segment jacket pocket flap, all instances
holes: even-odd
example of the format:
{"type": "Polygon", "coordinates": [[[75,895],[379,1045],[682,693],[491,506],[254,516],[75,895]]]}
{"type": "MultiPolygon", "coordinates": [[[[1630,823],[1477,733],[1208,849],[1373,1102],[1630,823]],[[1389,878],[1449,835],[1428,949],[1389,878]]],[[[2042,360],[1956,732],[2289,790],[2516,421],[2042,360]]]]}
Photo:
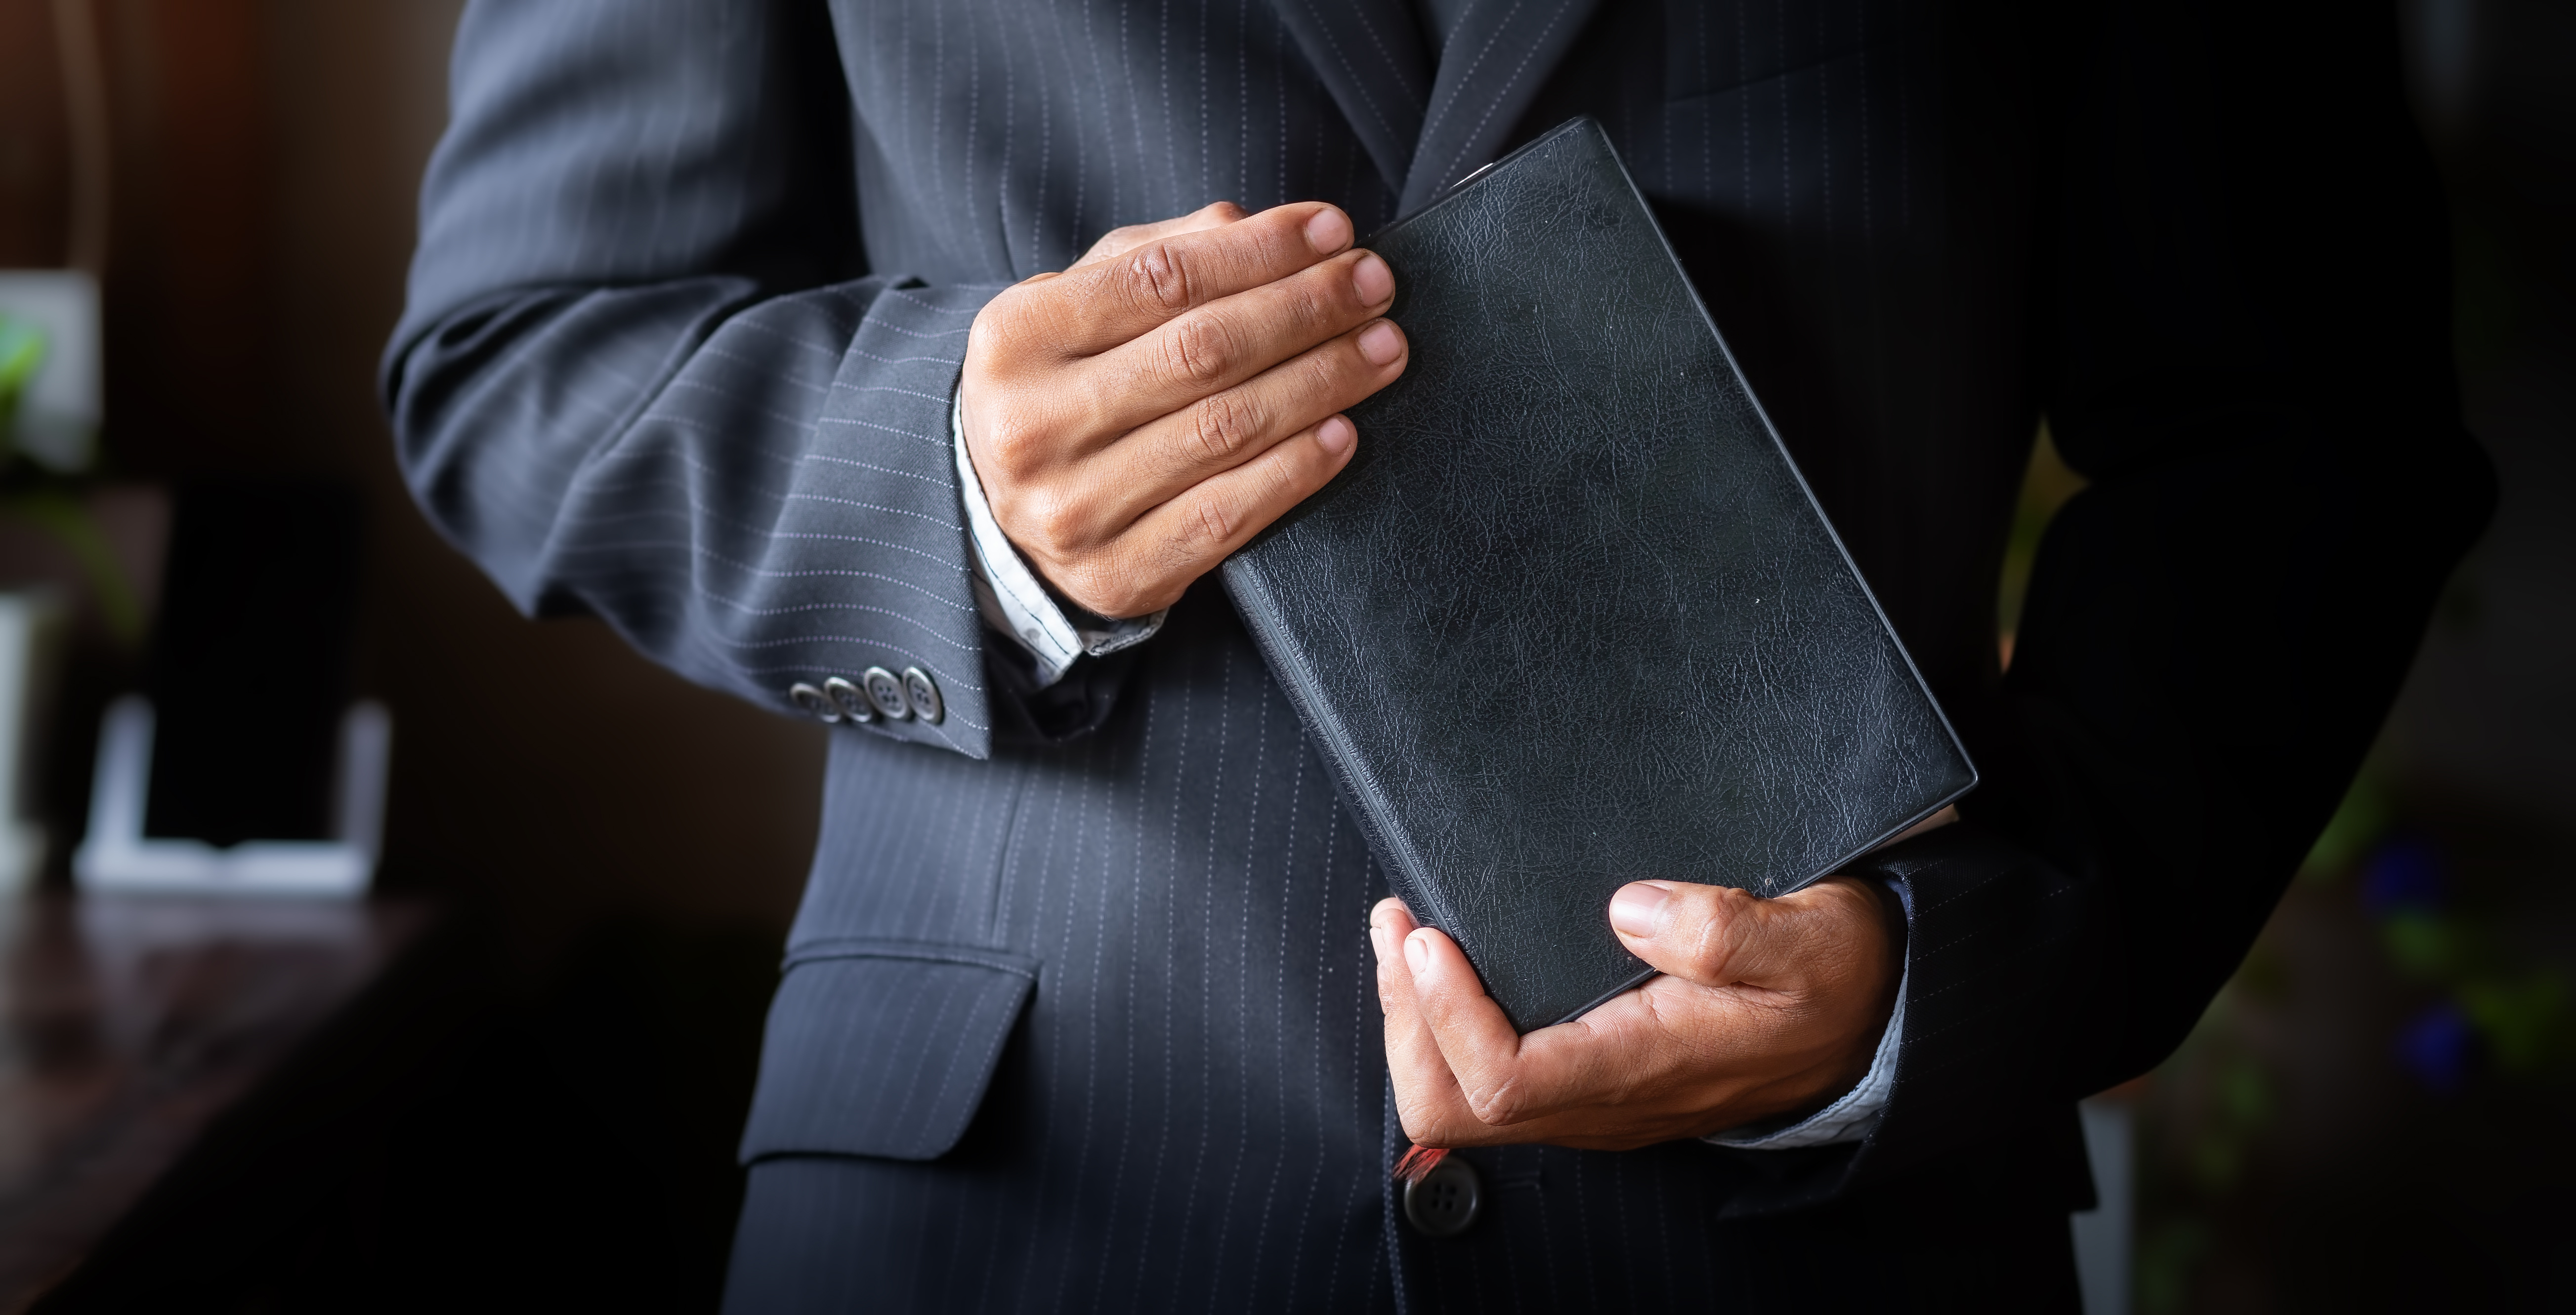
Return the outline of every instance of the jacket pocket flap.
{"type": "Polygon", "coordinates": [[[768,1017],[758,1083],[740,1151],[743,1162],[778,1154],[823,1153],[928,1161],[946,1153],[959,1140],[980,1105],[1005,1042],[1035,983],[1036,959],[987,949],[894,941],[846,940],[805,947],[792,956],[768,1017]]]}

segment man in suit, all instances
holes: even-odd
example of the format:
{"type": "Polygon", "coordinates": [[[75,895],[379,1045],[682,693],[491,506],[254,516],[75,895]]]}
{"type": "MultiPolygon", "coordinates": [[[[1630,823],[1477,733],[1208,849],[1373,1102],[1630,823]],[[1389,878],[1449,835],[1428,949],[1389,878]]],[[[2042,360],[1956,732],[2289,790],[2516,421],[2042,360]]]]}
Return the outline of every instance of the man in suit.
{"type": "Polygon", "coordinates": [[[1838,1305],[2066,1308],[2073,1300],[2064,1213],[2088,1198],[2072,1103],[2161,1059],[2240,958],[2372,736],[2445,570],[2484,517],[2487,472],[2457,423],[2446,361],[2438,199],[2395,94],[2387,25],[2319,2],[2222,11],[2115,2],[2078,12],[1969,0],[1829,0],[1809,7],[1640,0],[1179,0],[1151,5],[1035,0],[477,0],[459,31],[452,125],[427,180],[410,306],[385,368],[403,462],[430,516],[531,614],[591,611],[683,675],[834,726],[822,837],[768,1027],[728,1306],[734,1309],[1799,1309],[1838,1305]],[[1388,277],[1360,236],[1574,112],[1605,123],[1890,617],[1986,771],[1960,822],[1884,849],[1841,878],[1769,905],[1682,882],[1629,886],[1603,915],[1667,977],[1590,1026],[1510,1038],[1445,939],[1412,928],[1207,569],[1367,443],[1340,412],[1403,370],[1388,277]],[[1996,668],[1993,585],[2019,476],[2040,414],[2091,485],[2050,530],[2008,680],[1996,668]],[[1408,1223],[1388,1170],[1408,1139],[1458,1147],[1484,1183],[1478,1218],[1448,1238],[1408,1223]]]}

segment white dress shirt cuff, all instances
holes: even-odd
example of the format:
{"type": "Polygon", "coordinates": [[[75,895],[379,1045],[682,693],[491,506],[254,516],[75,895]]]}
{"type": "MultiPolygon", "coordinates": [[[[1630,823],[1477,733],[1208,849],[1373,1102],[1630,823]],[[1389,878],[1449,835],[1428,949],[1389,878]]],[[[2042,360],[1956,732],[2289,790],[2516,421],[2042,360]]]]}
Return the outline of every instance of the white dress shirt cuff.
{"type": "Polygon", "coordinates": [[[1737,1149],[1780,1150],[1861,1141],[1878,1127],[1894,1082],[1905,1012],[1906,978],[1910,977],[1910,965],[1900,983],[1893,1011],[1873,1057],[1872,1067],[1858,1085],[1823,1110],[1788,1127],[1750,1136],[1722,1133],[1704,1139],[1713,1144],[1737,1149]]]}
{"type": "Polygon", "coordinates": [[[1034,658],[1038,688],[1052,686],[1083,656],[1104,656],[1146,641],[1160,630],[1169,608],[1138,619],[1112,620],[1084,615],[1079,626],[1047,591],[995,521],[975,471],[962,428],[962,394],[952,400],[952,436],[956,468],[969,529],[974,571],[974,589],[983,619],[993,629],[1009,637],[1034,658]]]}

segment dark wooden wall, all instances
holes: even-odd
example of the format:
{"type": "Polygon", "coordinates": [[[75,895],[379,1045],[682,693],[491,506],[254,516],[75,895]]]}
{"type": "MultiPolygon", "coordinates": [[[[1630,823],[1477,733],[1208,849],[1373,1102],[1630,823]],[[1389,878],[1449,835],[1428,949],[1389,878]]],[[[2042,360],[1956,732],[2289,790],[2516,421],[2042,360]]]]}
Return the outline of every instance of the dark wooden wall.
{"type": "Polygon", "coordinates": [[[65,260],[67,207],[60,200],[69,184],[62,88],[54,57],[55,34],[47,0],[0,0],[0,268],[54,265],[65,260]]]}

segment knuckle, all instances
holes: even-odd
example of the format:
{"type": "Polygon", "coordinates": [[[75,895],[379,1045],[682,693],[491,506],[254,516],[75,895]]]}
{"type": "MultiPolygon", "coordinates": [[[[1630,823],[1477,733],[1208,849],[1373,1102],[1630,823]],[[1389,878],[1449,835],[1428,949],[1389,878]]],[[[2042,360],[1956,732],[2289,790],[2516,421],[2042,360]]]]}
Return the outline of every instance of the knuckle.
{"type": "Polygon", "coordinates": [[[1195,501],[1183,523],[1183,547],[1185,551],[1221,545],[1230,539],[1236,527],[1228,510],[1218,498],[1200,497],[1195,501]]]}
{"type": "Polygon", "coordinates": [[[1023,355],[1016,316],[998,300],[986,307],[970,327],[964,365],[970,375],[1005,376],[1013,370],[1023,355]]]}
{"type": "Polygon", "coordinates": [[[1009,305],[1011,290],[1006,290],[980,310],[969,328],[966,361],[969,366],[978,366],[988,361],[1000,345],[1000,340],[1007,336],[1011,309],[1009,305]]]}
{"type": "Polygon", "coordinates": [[[982,418],[981,449],[991,457],[996,468],[987,478],[989,483],[1017,484],[1030,478],[1050,445],[1048,432],[1021,408],[1005,405],[997,413],[982,418]]]}
{"type": "Polygon", "coordinates": [[[1370,369],[1354,348],[1348,346],[1347,340],[1335,345],[1336,349],[1310,352],[1302,363],[1303,387],[1319,396],[1337,396],[1347,390],[1354,379],[1370,369]]]}
{"type": "Polygon", "coordinates": [[[1321,280],[1311,277],[1294,280],[1288,313],[1296,323],[1312,331],[1329,325],[1341,312],[1341,304],[1329,290],[1333,285],[1347,287],[1349,280],[1347,273],[1338,269],[1328,269],[1321,280]]]}
{"type": "Polygon", "coordinates": [[[987,332],[1002,330],[1029,313],[1036,289],[1029,284],[1015,284],[1002,289],[976,315],[970,331],[970,343],[987,332]]]}
{"type": "Polygon", "coordinates": [[[1686,940],[1684,954],[1690,968],[1705,980],[1726,977],[1743,925],[1742,919],[1752,911],[1744,906],[1751,898],[1740,891],[1721,888],[1712,904],[1680,909],[1676,921],[1686,940]]]}
{"type": "Polygon", "coordinates": [[[1692,974],[1704,980],[1723,977],[1729,957],[1727,942],[1716,919],[1700,923],[1691,935],[1683,957],[1692,974]]]}
{"type": "Polygon", "coordinates": [[[1007,288],[986,305],[971,326],[969,337],[970,360],[979,355],[1003,368],[1022,363],[1024,358],[1042,349],[1054,335],[1049,332],[1062,315],[1058,304],[1043,285],[1022,285],[1007,288]]]}
{"type": "Polygon", "coordinates": [[[1192,281],[1187,262],[1179,258],[1168,243],[1152,242],[1131,253],[1125,262],[1123,283],[1127,297],[1140,308],[1168,315],[1186,309],[1191,303],[1192,281]]]}
{"type": "Polygon", "coordinates": [[[1205,398],[1193,408],[1189,433],[1197,457],[1212,463],[1228,462],[1254,441],[1262,426],[1258,407],[1238,393],[1228,392],[1205,398]]]}
{"type": "Polygon", "coordinates": [[[1482,1123],[1491,1127],[1507,1126],[1521,1120],[1525,1102],[1516,1084],[1507,1082],[1491,1087],[1476,1087],[1463,1090],[1471,1113],[1482,1123]]]}
{"type": "Polygon", "coordinates": [[[1013,500],[1016,521],[1037,548],[1051,556],[1065,554],[1081,541],[1084,517],[1077,501],[1052,488],[1039,487],[1020,492],[1013,500]]]}
{"type": "Polygon", "coordinates": [[[1211,316],[1198,315],[1176,324],[1164,340],[1164,363],[1167,373],[1176,378],[1203,386],[1213,386],[1227,374],[1237,349],[1233,333],[1223,321],[1211,316]]]}
{"type": "Polygon", "coordinates": [[[1730,977],[1726,956],[1716,952],[1702,949],[1695,950],[1686,957],[1681,976],[1697,984],[1708,985],[1722,984],[1730,977]]]}

